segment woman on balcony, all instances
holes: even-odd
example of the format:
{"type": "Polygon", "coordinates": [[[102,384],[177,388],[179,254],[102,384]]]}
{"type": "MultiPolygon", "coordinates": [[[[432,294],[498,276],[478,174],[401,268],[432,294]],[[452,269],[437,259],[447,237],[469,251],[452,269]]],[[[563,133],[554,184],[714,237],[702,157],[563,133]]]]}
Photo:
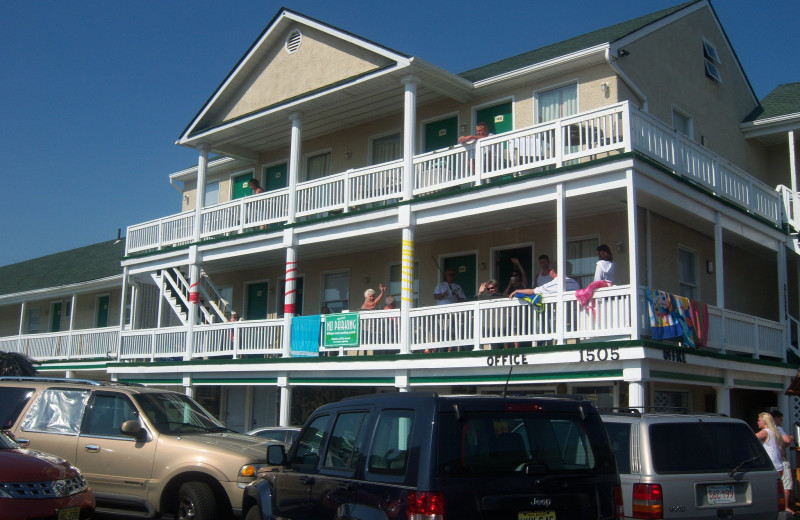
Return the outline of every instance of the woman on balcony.
{"type": "Polygon", "coordinates": [[[385,285],[381,283],[379,286],[380,293],[376,298],[374,289],[367,289],[364,294],[365,300],[361,307],[361,310],[373,310],[377,308],[383,298],[385,294],[386,289],[385,285]]]}

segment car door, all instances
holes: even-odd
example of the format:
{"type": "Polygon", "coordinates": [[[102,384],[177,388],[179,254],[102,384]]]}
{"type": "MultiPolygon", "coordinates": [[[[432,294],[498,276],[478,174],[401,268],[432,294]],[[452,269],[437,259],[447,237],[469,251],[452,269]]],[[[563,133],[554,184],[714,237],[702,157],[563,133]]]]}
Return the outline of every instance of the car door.
{"type": "Polygon", "coordinates": [[[25,413],[14,433],[17,441],[25,447],[53,454],[72,462],[76,462],[77,439],[86,404],[90,395],[90,390],[57,388],[43,388],[25,413]]]}
{"type": "Polygon", "coordinates": [[[295,520],[304,520],[313,518],[309,512],[311,494],[318,471],[321,450],[325,439],[330,420],[330,414],[325,414],[311,419],[294,444],[288,456],[288,461],[273,477],[273,506],[275,515],[283,518],[295,520]]]}
{"type": "Polygon", "coordinates": [[[91,484],[96,494],[112,493],[118,495],[145,496],[152,473],[152,467],[157,443],[149,436],[143,440],[121,433],[121,424],[127,420],[139,420],[139,413],[131,400],[126,394],[110,391],[95,391],[89,401],[78,440],[77,464],[91,484]]]}

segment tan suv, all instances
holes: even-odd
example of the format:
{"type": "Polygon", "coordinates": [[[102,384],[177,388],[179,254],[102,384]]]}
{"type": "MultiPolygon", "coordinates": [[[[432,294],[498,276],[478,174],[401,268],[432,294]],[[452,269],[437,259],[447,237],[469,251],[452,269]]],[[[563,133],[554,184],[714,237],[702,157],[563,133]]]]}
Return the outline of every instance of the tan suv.
{"type": "Polygon", "coordinates": [[[75,464],[88,480],[95,494],[99,511],[125,512],[154,517],[170,512],[179,520],[206,520],[241,516],[243,488],[253,480],[259,467],[265,464],[267,440],[236,433],[227,429],[192,399],[181,393],[138,386],[93,381],[46,378],[4,378],[0,379],[0,428],[11,432],[22,446],[57,455],[75,464]]]}

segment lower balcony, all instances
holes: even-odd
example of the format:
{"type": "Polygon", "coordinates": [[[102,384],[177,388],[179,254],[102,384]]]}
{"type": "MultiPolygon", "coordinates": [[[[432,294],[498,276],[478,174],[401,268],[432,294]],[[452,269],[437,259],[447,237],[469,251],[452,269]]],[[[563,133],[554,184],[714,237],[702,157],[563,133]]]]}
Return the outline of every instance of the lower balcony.
{"type": "MultiPolygon", "coordinates": [[[[572,343],[626,340],[650,337],[648,308],[642,288],[637,292],[635,322],[630,319],[633,313],[630,285],[598,289],[588,307],[582,307],[573,292],[563,293],[563,303],[558,295],[544,296],[540,309],[522,300],[499,299],[410,309],[409,353],[417,353],[454,350],[477,350],[572,343]]],[[[106,358],[126,361],[207,358],[282,357],[300,355],[359,355],[368,356],[401,352],[400,309],[358,312],[359,342],[357,347],[314,348],[300,352],[283,353],[284,322],[282,318],[194,326],[192,352],[187,349],[187,327],[178,327],[140,330],[96,329],[0,338],[0,350],[19,352],[39,361],[50,361],[106,358]]],[[[785,327],[780,323],[708,305],[708,334],[703,348],[725,353],[785,360],[788,347],[784,338],[785,327]]]]}

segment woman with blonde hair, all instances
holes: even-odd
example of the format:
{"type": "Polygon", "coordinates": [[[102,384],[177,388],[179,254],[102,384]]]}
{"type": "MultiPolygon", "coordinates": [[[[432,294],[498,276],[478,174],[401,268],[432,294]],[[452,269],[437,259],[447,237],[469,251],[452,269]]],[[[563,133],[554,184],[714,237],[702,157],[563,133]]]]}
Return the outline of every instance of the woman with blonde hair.
{"type": "Polygon", "coordinates": [[[776,470],[781,474],[783,470],[782,457],[783,444],[782,437],[778,431],[772,415],[768,412],[763,412],[758,415],[757,425],[760,430],[755,434],[762,442],[776,470]]]}

